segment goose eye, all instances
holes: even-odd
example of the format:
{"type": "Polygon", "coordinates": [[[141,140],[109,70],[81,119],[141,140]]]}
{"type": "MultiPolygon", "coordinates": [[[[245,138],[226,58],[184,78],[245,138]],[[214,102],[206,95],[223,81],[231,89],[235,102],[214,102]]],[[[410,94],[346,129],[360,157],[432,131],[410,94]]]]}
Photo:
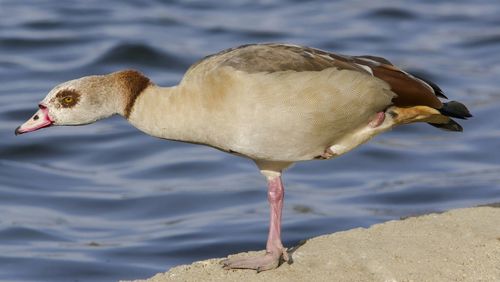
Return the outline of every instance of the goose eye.
{"type": "Polygon", "coordinates": [[[57,94],[56,96],[60,104],[63,108],[69,108],[74,106],[78,103],[80,99],[80,95],[78,92],[71,90],[64,90],[57,94]]]}

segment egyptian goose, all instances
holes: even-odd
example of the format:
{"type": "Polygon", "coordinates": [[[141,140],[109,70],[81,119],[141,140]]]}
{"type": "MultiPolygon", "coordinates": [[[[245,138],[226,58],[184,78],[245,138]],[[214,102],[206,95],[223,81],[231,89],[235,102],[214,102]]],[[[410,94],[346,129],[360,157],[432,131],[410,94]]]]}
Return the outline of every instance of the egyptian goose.
{"type": "Polygon", "coordinates": [[[416,122],[426,122],[436,127],[451,131],[462,131],[462,127],[450,117],[464,119],[472,116],[463,104],[453,101],[446,103],[437,98],[446,98],[438,85],[402,70],[385,59],[373,56],[346,56],[306,47],[282,44],[252,44],[226,50],[204,58],[190,68],[177,86],[161,87],[154,84],[144,75],[132,69],[99,76],[89,76],[63,83],[55,87],[39,105],[39,109],[33,117],[16,129],[17,135],[53,125],[75,125],[88,124],[115,114],[120,114],[139,130],[156,137],[206,145],[253,160],[267,180],[270,209],[270,225],[265,255],[243,259],[233,258],[222,261],[225,268],[246,268],[260,271],[276,268],[281,259],[288,260],[288,255],[281,241],[281,219],[284,191],[281,173],[294,162],[300,161],[329,159],[343,154],[364,143],[376,135],[401,124],[416,122]]]}

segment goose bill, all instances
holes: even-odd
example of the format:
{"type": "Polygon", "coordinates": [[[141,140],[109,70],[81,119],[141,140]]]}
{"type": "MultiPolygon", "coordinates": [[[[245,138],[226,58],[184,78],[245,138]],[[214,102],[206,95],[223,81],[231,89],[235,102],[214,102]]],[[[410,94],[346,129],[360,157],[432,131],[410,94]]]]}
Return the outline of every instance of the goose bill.
{"type": "Polygon", "coordinates": [[[15,133],[17,135],[33,131],[50,126],[54,123],[53,122],[50,117],[48,111],[48,110],[45,106],[41,105],[40,104],[40,108],[30,119],[20,126],[16,128],[15,133]]]}

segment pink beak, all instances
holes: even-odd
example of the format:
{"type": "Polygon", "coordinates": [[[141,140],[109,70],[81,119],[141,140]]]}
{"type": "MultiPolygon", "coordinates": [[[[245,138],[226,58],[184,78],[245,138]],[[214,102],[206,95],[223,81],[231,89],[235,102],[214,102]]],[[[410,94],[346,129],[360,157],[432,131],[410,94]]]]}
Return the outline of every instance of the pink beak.
{"type": "Polygon", "coordinates": [[[16,128],[15,133],[17,135],[37,130],[46,127],[50,126],[54,123],[53,122],[49,116],[47,107],[41,104],[39,106],[40,109],[33,115],[34,116],[20,126],[16,128]]]}

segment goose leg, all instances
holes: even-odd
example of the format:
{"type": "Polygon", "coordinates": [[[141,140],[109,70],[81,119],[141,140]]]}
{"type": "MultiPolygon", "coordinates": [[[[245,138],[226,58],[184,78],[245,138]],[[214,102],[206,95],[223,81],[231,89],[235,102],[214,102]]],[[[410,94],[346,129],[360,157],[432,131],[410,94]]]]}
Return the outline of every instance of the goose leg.
{"type": "Polygon", "coordinates": [[[229,258],[221,262],[223,265],[224,269],[254,269],[259,272],[276,268],[279,264],[282,257],[286,261],[288,261],[288,256],[286,250],[283,246],[281,240],[281,218],[284,195],[284,187],[280,175],[267,176],[268,188],[268,199],[270,207],[270,224],[268,238],[266,248],[266,254],[262,256],[243,258],[229,258]]]}

